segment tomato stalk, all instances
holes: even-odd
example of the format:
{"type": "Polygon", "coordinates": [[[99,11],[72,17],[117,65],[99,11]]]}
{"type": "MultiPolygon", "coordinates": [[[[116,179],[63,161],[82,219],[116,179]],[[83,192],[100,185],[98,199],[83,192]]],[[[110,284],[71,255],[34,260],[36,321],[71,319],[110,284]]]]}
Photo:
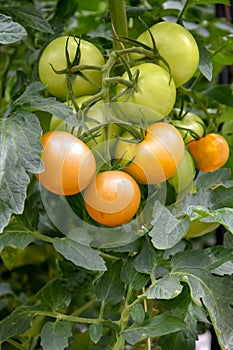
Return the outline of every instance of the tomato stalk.
{"type": "Polygon", "coordinates": [[[108,0],[108,3],[110,12],[112,27],[113,32],[114,36],[113,45],[114,49],[118,49],[122,48],[122,43],[117,39],[121,36],[126,36],[128,35],[128,31],[127,18],[125,8],[125,4],[124,0],[108,0]]]}

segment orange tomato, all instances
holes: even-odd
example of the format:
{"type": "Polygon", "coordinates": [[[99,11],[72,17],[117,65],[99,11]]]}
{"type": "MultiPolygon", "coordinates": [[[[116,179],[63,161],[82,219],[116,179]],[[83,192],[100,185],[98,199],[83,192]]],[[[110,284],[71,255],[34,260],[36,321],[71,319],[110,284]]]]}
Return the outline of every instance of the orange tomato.
{"type": "Polygon", "coordinates": [[[158,184],[165,181],[174,175],[184,156],[184,143],[182,137],[177,129],[171,124],[164,122],[160,122],[149,125],[144,140],[137,144],[130,142],[126,142],[123,140],[119,140],[116,145],[115,154],[116,159],[120,159],[119,164],[125,165],[127,161],[132,161],[125,169],[125,171],[135,178],[138,183],[145,184],[158,184]]]}
{"type": "Polygon", "coordinates": [[[42,156],[42,160],[44,164],[44,171],[36,175],[37,178],[44,187],[55,194],[64,195],[72,195],[79,192],[89,185],[95,175],[96,167],[96,162],[93,154],[91,151],[83,142],[73,135],[64,131],[52,131],[42,135],[41,141],[43,146],[42,156]]]}
{"type": "Polygon", "coordinates": [[[108,226],[117,226],[125,223],[131,220],[137,211],[140,203],[140,190],[138,185],[134,179],[131,176],[124,172],[119,170],[108,170],[98,174],[95,179],[88,187],[85,192],[84,197],[85,207],[90,216],[98,223],[108,226]]]}
{"type": "Polygon", "coordinates": [[[227,142],[224,137],[218,134],[214,133],[210,133],[203,137],[198,140],[191,141],[188,145],[189,150],[195,161],[196,165],[198,169],[204,172],[209,172],[214,171],[220,168],[225,164],[228,159],[229,155],[229,147],[227,142]]]}

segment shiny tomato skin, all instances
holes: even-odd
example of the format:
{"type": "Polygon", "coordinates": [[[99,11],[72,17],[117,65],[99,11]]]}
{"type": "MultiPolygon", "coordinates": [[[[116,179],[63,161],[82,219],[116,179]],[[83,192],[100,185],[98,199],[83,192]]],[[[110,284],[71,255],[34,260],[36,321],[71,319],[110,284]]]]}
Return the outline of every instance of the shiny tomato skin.
{"type": "Polygon", "coordinates": [[[106,226],[114,227],[126,223],[132,219],[136,213],[139,207],[141,198],[139,186],[133,178],[125,172],[118,170],[107,170],[109,171],[100,172],[95,179],[87,188],[84,194],[84,200],[87,211],[92,218],[97,222],[106,226]]]}
{"type": "Polygon", "coordinates": [[[185,115],[185,116],[180,119],[175,119],[171,121],[174,126],[178,129],[182,136],[185,143],[186,144],[187,144],[193,140],[194,140],[203,136],[206,128],[204,123],[202,119],[197,115],[193,113],[189,112],[185,115]]]}
{"type": "MultiPolygon", "coordinates": [[[[190,32],[185,28],[181,25],[176,23],[170,22],[159,22],[150,27],[150,31],[155,41],[156,47],[159,53],[167,62],[170,67],[172,76],[177,87],[181,86],[189,80],[194,74],[198,66],[199,60],[199,50],[196,42],[194,38],[190,32]]],[[[148,30],[140,35],[137,39],[138,41],[143,43],[152,48],[153,44],[148,30]]],[[[166,68],[166,66],[161,60],[159,64],[166,68]]]]}
{"type": "MultiPolygon", "coordinates": [[[[138,69],[139,75],[135,88],[133,92],[129,97],[126,95],[119,97],[117,101],[121,102],[124,101],[151,109],[151,110],[156,112],[156,118],[157,120],[159,115],[164,117],[168,115],[174,106],[176,98],[176,88],[173,79],[171,79],[167,71],[163,68],[158,65],[151,63],[144,63],[137,66],[132,67],[131,71],[133,75],[138,69]]],[[[148,124],[155,122],[153,113],[145,113],[145,118],[148,124]]],[[[123,85],[118,83],[116,91],[117,95],[123,92],[127,88],[123,85]]],[[[125,79],[128,79],[128,74],[124,73],[122,77],[125,79]]],[[[137,114],[134,119],[138,118],[137,114]]]]}
{"type": "MultiPolygon", "coordinates": [[[[68,92],[66,78],[66,74],[57,74],[53,69],[60,71],[67,68],[67,63],[65,53],[65,49],[67,40],[69,37],[68,46],[68,50],[71,62],[74,60],[78,44],[78,38],[62,36],[55,39],[48,44],[43,51],[39,60],[38,67],[39,78],[43,84],[47,85],[47,91],[54,96],[63,99],[67,99],[68,92]]],[[[88,69],[81,72],[96,84],[95,86],[77,74],[72,84],[73,92],[76,97],[84,95],[94,94],[99,90],[98,86],[101,86],[102,76],[100,71],[88,69]]],[[[96,46],[89,42],[81,39],[80,50],[81,53],[80,64],[97,65],[104,65],[104,59],[102,54],[96,46]]]]}
{"type": "Polygon", "coordinates": [[[146,136],[141,142],[137,144],[120,140],[116,143],[115,156],[116,158],[125,165],[127,161],[132,163],[125,167],[125,171],[135,178],[138,183],[143,184],[158,184],[163,182],[173,176],[182,160],[184,153],[184,143],[180,134],[174,126],[165,122],[159,122],[150,125],[147,130],[146,136]]]}
{"type": "Polygon", "coordinates": [[[196,167],[200,170],[204,172],[209,172],[217,170],[223,166],[227,162],[229,155],[230,149],[229,151],[229,146],[225,138],[219,134],[215,133],[210,133],[205,136],[197,140],[192,141],[188,143],[188,147],[191,154],[196,163],[196,167]]]}
{"type": "Polygon", "coordinates": [[[81,191],[89,185],[95,175],[96,167],[95,159],[91,151],[83,142],[73,135],[67,132],[61,131],[51,131],[41,136],[41,140],[43,147],[42,156],[42,160],[44,164],[44,171],[36,175],[37,178],[43,187],[56,194],[66,196],[75,194],[81,191]]]}

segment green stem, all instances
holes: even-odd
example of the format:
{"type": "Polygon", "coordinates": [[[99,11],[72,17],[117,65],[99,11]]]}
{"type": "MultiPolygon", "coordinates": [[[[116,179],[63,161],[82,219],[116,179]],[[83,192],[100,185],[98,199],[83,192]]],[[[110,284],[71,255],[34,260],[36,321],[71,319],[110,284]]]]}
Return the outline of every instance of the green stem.
{"type": "Polygon", "coordinates": [[[187,9],[189,5],[190,0],[187,0],[185,4],[179,14],[177,19],[177,23],[180,23],[184,14],[187,9]]]}
{"type": "Polygon", "coordinates": [[[16,348],[21,350],[25,350],[25,347],[12,339],[7,339],[7,342],[12,345],[16,348]]]}
{"type": "Polygon", "coordinates": [[[36,231],[32,232],[34,237],[40,240],[45,242],[50,243],[52,244],[53,242],[53,238],[47,236],[40,233],[36,231]]]}
{"type": "Polygon", "coordinates": [[[75,316],[76,317],[83,313],[83,312],[89,308],[94,304],[95,300],[96,299],[93,299],[83,305],[79,308],[72,312],[71,316],[75,316]]]}
{"type": "Polygon", "coordinates": [[[36,311],[36,314],[39,315],[44,316],[48,316],[56,319],[65,320],[71,322],[78,323],[91,324],[95,323],[99,321],[99,319],[78,317],[70,315],[63,314],[55,312],[43,311],[36,311]]]}
{"type": "Polygon", "coordinates": [[[122,48],[122,43],[117,40],[119,37],[123,36],[127,37],[128,36],[127,17],[126,18],[125,4],[124,0],[108,0],[108,2],[110,13],[112,25],[113,32],[115,39],[113,43],[114,48],[117,49],[122,48]]]}

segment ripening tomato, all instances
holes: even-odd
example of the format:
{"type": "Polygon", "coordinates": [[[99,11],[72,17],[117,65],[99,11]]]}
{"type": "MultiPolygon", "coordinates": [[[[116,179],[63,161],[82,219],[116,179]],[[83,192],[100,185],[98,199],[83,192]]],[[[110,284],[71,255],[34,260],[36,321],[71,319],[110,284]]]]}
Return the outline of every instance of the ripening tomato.
{"type": "MultiPolygon", "coordinates": [[[[54,96],[62,99],[66,99],[68,94],[66,74],[58,74],[53,70],[61,71],[67,69],[66,48],[66,44],[68,39],[68,48],[69,58],[72,64],[75,57],[78,46],[79,40],[78,38],[65,36],[61,36],[51,41],[43,51],[39,60],[38,71],[41,82],[46,85],[49,93],[54,96]]],[[[102,77],[101,70],[87,69],[82,71],[82,72],[93,84],[88,81],[78,74],[76,74],[72,84],[73,92],[76,97],[84,95],[95,94],[101,85],[102,77]]],[[[104,59],[102,54],[97,47],[90,42],[81,39],[80,46],[80,65],[93,65],[100,66],[104,64],[104,59]]]]}
{"type": "Polygon", "coordinates": [[[96,167],[96,162],[92,152],[83,142],[73,135],[67,132],[61,131],[51,131],[41,136],[41,140],[43,147],[42,156],[42,160],[44,164],[44,171],[36,175],[37,178],[43,187],[56,194],[68,196],[75,194],[81,191],[89,185],[95,175],[96,167]]]}
{"type": "Polygon", "coordinates": [[[214,171],[220,168],[227,162],[229,155],[229,147],[227,142],[225,138],[218,134],[214,133],[210,133],[203,137],[198,140],[195,140],[188,143],[188,147],[191,154],[195,161],[196,165],[198,169],[204,172],[209,172],[214,171]]]}
{"type": "Polygon", "coordinates": [[[126,223],[132,219],[138,210],[140,203],[140,190],[138,185],[134,179],[131,176],[124,172],[119,170],[110,170],[108,171],[100,172],[95,179],[87,188],[84,194],[84,200],[86,209],[90,216],[98,223],[108,226],[117,226],[126,223]]]}
{"type": "MultiPolygon", "coordinates": [[[[171,122],[179,131],[181,134],[185,143],[186,144],[187,144],[191,141],[199,138],[203,136],[206,128],[204,123],[202,119],[197,115],[193,113],[189,112],[186,115],[180,119],[173,119],[171,122]]],[[[179,111],[176,110],[177,114],[179,111]]]]}
{"type": "Polygon", "coordinates": [[[178,130],[171,124],[164,122],[157,122],[159,123],[152,124],[148,127],[145,138],[139,143],[125,142],[123,133],[122,139],[117,142],[115,150],[115,157],[119,160],[119,164],[124,166],[126,165],[125,171],[134,177],[138,183],[145,184],[158,184],[168,179],[174,175],[184,155],[184,142],[178,130]],[[130,165],[125,164],[131,161],[130,165]]]}
{"type": "MultiPolygon", "coordinates": [[[[151,63],[145,63],[140,65],[132,67],[130,72],[134,75],[136,71],[140,71],[136,85],[130,93],[119,97],[118,100],[120,102],[124,101],[130,104],[130,103],[145,107],[152,110],[156,112],[155,120],[153,113],[147,113],[146,111],[144,116],[148,124],[156,122],[158,119],[158,114],[164,117],[168,115],[174,106],[176,98],[176,88],[173,79],[171,79],[167,71],[158,65],[151,63]]],[[[117,84],[116,94],[118,95],[127,90],[126,86],[121,84],[117,84]]],[[[124,73],[122,77],[127,80],[128,74],[124,73]]],[[[138,115],[139,114],[135,115],[135,121],[138,115]]]]}
{"type": "MultiPolygon", "coordinates": [[[[194,74],[198,66],[199,60],[199,52],[197,44],[191,33],[181,25],[171,22],[160,22],[149,28],[150,32],[148,30],[142,33],[136,40],[140,42],[152,48],[153,48],[153,43],[150,34],[151,33],[153,37],[159,54],[165,59],[169,66],[171,71],[171,74],[177,87],[178,87],[187,82],[194,74]]],[[[160,65],[166,68],[165,63],[160,60],[160,65]]],[[[132,58],[138,58],[138,55],[133,55],[132,58]]]]}

